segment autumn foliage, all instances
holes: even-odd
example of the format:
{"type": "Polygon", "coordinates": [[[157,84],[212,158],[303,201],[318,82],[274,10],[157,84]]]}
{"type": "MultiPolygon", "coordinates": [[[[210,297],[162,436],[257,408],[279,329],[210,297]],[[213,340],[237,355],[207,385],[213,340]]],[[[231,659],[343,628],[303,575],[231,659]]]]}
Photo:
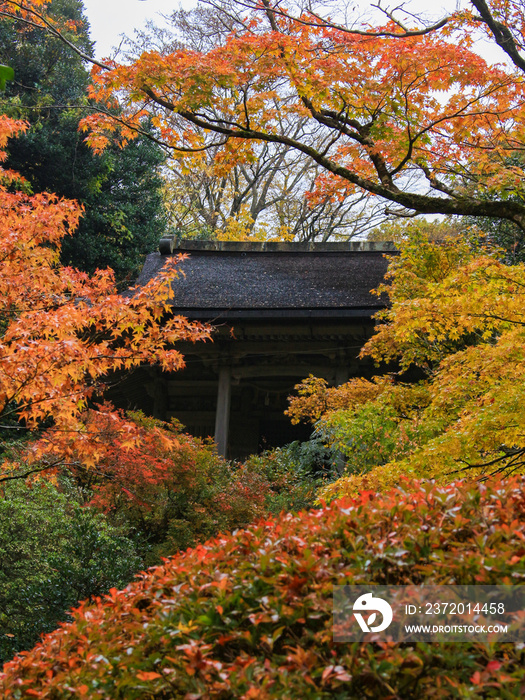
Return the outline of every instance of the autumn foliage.
{"type": "MultiPolygon", "coordinates": [[[[421,231],[400,239],[401,254],[392,260],[385,288],[391,304],[380,316],[378,331],[362,351],[378,363],[396,363],[399,371],[369,380],[355,379],[335,390],[313,376],[301,384],[288,412],[294,420],[307,419],[346,460],[346,475],[323,490],[323,498],[348,497],[318,510],[266,521],[201,544],[148,571],[122,591],[79,605],[73,620],[7,665],[0,678],[4,698],[262,698],[497,698],[525,696],[525,662],[521,645],[441,644],[334,645],[331,623],[333,585],[347,583],[394,584],[517,584],[525,577],[525,478],[514,474],[525,466],[524,265],[505,266],[500,251],[480,246],[479,231],[436,243],[421,231]],[[447,483],[466,473],[482,480],[447,483]],[[416,369],[416,381],[408,382],[403,372],[416,369]]],[[[146,52],[128,65],[95,63],[91,96],[102,108],[83,121],[92,146],[100,151],[115,137],[125,144],[150,122],[161,140],[194,167],[213,152],[213,172],[226,177],[236,165],[256,159],[255,143],[266,142],[299,151],[321,168],[309,198],[313,205],[363,192],[394,202],[406,212],[498,217],[525,229],[522,167],[513,157],[523,144],[523,65],[507,51],[513,65],[490,65],[470,48],[475,26],[498,38],[492,15],[515,27],[507,45],[521,50],[523,15],[510,2],[471,0],[481,17],[461,11],[429,31],[407,30],[391,17],[383,25],[345,27],[306,11],[297,17],[281,5],[248,3],[239,29],[209,51],[146,52]]],[[[76,226],[81,209],[50,194],[28,195],[15,174],[0,172],[0,415],[15,418],[40,437],[2,467],[0,481],[65,468],[89,494],[89,504],[114,517],[148,527],[153,544],[175,548],[241,522],[263,511],[271,486],[259,472],[227,467],[208,446],[144,417],[131,419],[98,401],[111,373],[148,364],[173,372],[184,364],[175,343],[208,338],[208,329],[171,315],[170,298],[177,258],[146,286],[118,295],[110,270],[89,276],[59,265],[60,241],[76,226]]],[[[0,12],[54,31],[61,30],[45,13],[50,0],[0,1],[0,12]]],[[[0,148],[25,125],[0,117],[0,148]]]]}
{"type": "Polygon", "coordinates": [[[85,468],[82,451],[77,453],[79,436],[58,434],[53,429],[41,437],[39,447],[53,454],[62,454],[67,461],[69,473],[85,495],[87,505],[107,515],[110,522],[120,525],[130,535],[141,533],[137,545],[147,565],[159,563],[161,558],[194,545],[220,532],[246,525],[266,513],[266,501],[272,494],[272,484],[265,475],[247,470],[241,465],[234,465],[219,456],[211,439],[204,441],[186,434],[176,420],[168,423],[146,417],[138,411],[125,416],[106,405],[83,414],[84,435],[97,459],[96,466],[85,468]]]}
{"type": "MultiPolygon", "coordinates": [[[[75,454],[85,467],[93,466],[97,460],[91,431],[82,421],[83,412],[101,393],[108,376],[116,370],[128,370],[143,364],[155,364],[168,371],[178,370],[183,364],[182,355],[173,345],[180,340],[194,340],[206,338],[208,334],[204,327],[171,314],[169,304],[171,286],[177,275],[175,258],[153,282],[126,295],[117,294],[111,270],[100,270],[91,277],[74,269],[61,267],[58,259],[61,240],[73,230],[82,212],[74,202],[58,199],[52,194],[27,195],[22,191],[12,191],[21,181],[14,173],[1,171],[0,200],[0,318],[2,326],[0,341],[0,414],[5,418],[16,418],[29,429],[35,429],[51,421],[58,441],[76,439],[75,454]]],[[[0,116],[0,148],[5,146],[7,139],[26,127],[21,123],[0,116]]],[[[41,462],[44,455],[49,458],[51,441],[47,439],[41,446],[35,446],[28,458],[41,462]]],[[[121,429],[129,435],[128,445],[134,444],[130,432],[134,429],[121,420],[121,429]]],[[[118,414],[112,414],[115,421],[120,420],[118,414]]],[[[5,469],[17,469],[17,464],[5,469]]]]}
{"type": "Polygon", "coordinates": [[[381,497],[368,492],[323,509],[256,523],[246,530],[212,540],[149,571],[123,591],[113,591],[94,605],[82,604],[74,614],[74,621],[48,636],[36,648],[6,665],[0,681],[3,698],[141,698],[152,697],[221,698],[402,698],[518,697],[525,692],[525,669],[522,646],[507,644],[333,644],[331,626],[333,585],[346,583],[405,584],[519,584],[525,575],[524,521],[525,479],[516,477],[507,481],[441,486],[430,483],[408,483],[381,497]]]}
{"type": "MultiPolygon", "coordinates": [[[[141,561],[149,564],[225,529],[246,524],[263,513],[269,482],[262,477],[233,467],[218,457],[212,441],[205,444],[183,433],[179,425],[166,425],[137,414],[129,417],[101,400],[104,389],[114,372],[152,363],[170,372],[183,366],[183,358],[175,346],[178,340],[207,339],[207,328],[172,314],[169,302],[177,259],[152,283],[119,295],[110,270],[98,271],[93,277],[59,265],[60,242],[73,230],[82,211],[74,202],[62,200],[51,194],[29,195],[19,175],[2,170],[0,189],[0,407],[4,429],[33,438],[3,448],[0,476],[0,498],[8,514],[14,491],[9,488],[15,480],[32,479],[43,473],[57,485],[57,503],[74,502],[60,511],[37,501],[32,512],[23,514],[28,524],[40,521],[50,531],[64,529],[69,516],[83,505],[103,512],[114,525],[114,530],[102,519],[99,530],[129,534],[138,550],[127,558],[127,573],[141,561]]],[[[10,619],[0,653],[20,648],[59,619],[67,619],[66,607],[88,592],[105,590],[104,581],[125,581],[117,571],[119,563],[115,546],[113,568],[95,555],[80,560],[87,582],[80,593],[59,589],[64,580],[63,569],[77,561],[72,553],[70,563],[49,564],[51,572],[38,590],[30,587],[19,573],[25,566],[45,569],[45,556],[37,557],[30,547],[41,541],[22,532],[13,545],[8,522],[0,543],[4,566],[0,572],[0,594],[10,619]],[[27,592],[27,616],[20,603],[27,592]],[[48,610],[36,601],[48,600],[48,610]],[[9,566],[12,557],[21,561],[9,566]]],[[[0,149],[26,125],[0,117],[0,149]]],[[[88,512],[81,523],[96,523],[97,514],[88,512]]]]}
{"type": "MultiPolygon", "coordinates": [[[[523,17],[516,3],[474,0],[469,9],[455,13],[431,27],[397,11],[381,14],[375,23],[356,16],[356,9],[344,6],[336,15],[348,15],[348,24],[338,24],[337,20],[305,9],[294,15],[293,4],[245,2],[234,4],[235,29],[209,50],[182,49],[148,50],[128,63],[94,61],[92,98],[100,104],[100,111],[83,120],[94,148],[103,149],[115,136],[125,142],[141,131],[144,120],[151,117],[162,141],[184,159],[186,168],[198,167],[213,148],[213,171],[217,176],[226,175],[238,164],[256,159],[256,143],[266,142],[301,152],[321,169],[310,196],[313,205],[327,198],[342,199],[357,190],[384,198],[406,210],[453,215],[494,216],[525,226],[525,208],[519,196],[522,191],[521,168],[508,159],[523,144],[523,59],[517,61],[522,47],[523,17]],[[490,64],[471,48],[480,29],[504,48],[513,63],[490,64]]],[[[7,16],[20,17],[56,32],[56,25],[46,12],[47,0],[20,2],[4,0],[0,5],[7,16]]]]}
{"type": "Polygon", "coordinates": [[[368,380],[354,379],[338,388],[328,388],[323,380],[310,378],[298,386],[298,395],[291,398],[289,413],[293,420],[315,421],[319,433],[346,456],[346,475],[321,491],[324,499],[357,492],[363,488],[380,489],[397,484],[401,474],[444,479],[457,478],[458,473],[470,478],[521,471],[525,465],[524,422],[523,291],[525,287],[525,264],[507,265],[501,260],[501,251],[483,246],[476,230],[441,241],[433,241],[420,231],[399,240],[400,255],[391,258],[386,282],[377,292],[389,294],[390,306],[377,315],[378,327],[360,354],[397,367],[398,372],[368,380]],[[412,370],[412,381],[402,373],[412,370]]]}

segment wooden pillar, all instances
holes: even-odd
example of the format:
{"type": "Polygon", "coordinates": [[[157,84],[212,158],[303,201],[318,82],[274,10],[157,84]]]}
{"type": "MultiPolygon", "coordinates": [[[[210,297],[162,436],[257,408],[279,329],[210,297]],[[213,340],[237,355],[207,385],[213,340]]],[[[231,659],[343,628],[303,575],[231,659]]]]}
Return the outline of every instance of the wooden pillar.
{"type": "Polygon", "coordinates": [[[231,368],[227,366],[221,366],[219,369],[219,375],[215,429],[215,440],[219,455],[226,457],[230,414],[231,388],[231,368]]]}
{"type": "Polygon", "coordinates": [[[169,402],[167,384],[167,376],[162,373],[159,369],[154,368],[150,371],[153,378],[153,387],[152,391],[153,405],[153,417],[165,421],[167,420],[168,407],[169,402]]]}
{"type": "Polygon", "coordinates": [[[348,368],[344,366],[340,366],[336,369],[335,378],[335,383],[337,387],[347,382],[349,378],[348,368]]]}
{"type": "MultiPolygon", "coordinates": [[[[340,366],[336,369],[335,380],[336,386],[339,386],[347,382],[349,378],[349,374],[347,366],[340,366]]],[[[338,474],[342,475],[344,472],[346,462],[345,457],[343,453],[337,450],[335,457],[335,467],[338,474]]]]}

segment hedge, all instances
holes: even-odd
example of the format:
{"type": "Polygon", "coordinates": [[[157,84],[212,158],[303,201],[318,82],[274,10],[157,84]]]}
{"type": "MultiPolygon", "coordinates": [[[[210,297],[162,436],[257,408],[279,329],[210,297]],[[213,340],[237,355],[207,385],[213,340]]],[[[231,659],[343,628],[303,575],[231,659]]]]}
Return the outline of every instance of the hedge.
{"type": "Polygon", "coordinates": [[[43,632],[52,632],[59,623],[70,619],[67,611],[83,599],[104,594],[114,586],[125,586],[144,565],[138,555],[133,541],[123,536],[119,530],[111,526],[103,515],[90,508],[85,508],[44,479],[30,485],[15,481],[3,483],[0,492],[0,665],[14,656],[15,652],[33,647],[43,632]]]}
{"type": "Polygon", "coordinates": [[[515,477],[502,482],[438,484],[409,482],[382,496],[370,492],[320,509],[258,523],[245,530],[219,537],[179,555],[142,574],[140,580],[92,604],[80,604],[73,621],[47,636],[32,650],[6,665],[0,677],[0,688],[5,698],[180,699],[188,700],[238,698],[317,700],[327,698],[513,698],[525,696],[525,656],[522,644],[436,643],[335,644],[332,639],[331,618],[333,585],[346,583],[407,584],[520,584],[525,580],[525,477],[515,477]]]}

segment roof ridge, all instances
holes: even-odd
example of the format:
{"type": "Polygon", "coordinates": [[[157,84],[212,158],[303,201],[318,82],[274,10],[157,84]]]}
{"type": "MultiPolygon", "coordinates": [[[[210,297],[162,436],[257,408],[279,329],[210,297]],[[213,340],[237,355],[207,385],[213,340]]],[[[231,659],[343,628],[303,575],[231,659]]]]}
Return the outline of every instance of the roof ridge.
{"type": "Polygon", "coordinates": [[[174,235],[162,238],[159,245],[159,252],[163,255],[169,255],[175,252],[191,251],[234,252],[275,252],[279,253],[286,252],[308,253],[337,252],[394,252],[398,249],[392,241],[348,241],[313,243],[309,242],[237,241],[229,241],[186,239],[181,239],[174,235]]]}

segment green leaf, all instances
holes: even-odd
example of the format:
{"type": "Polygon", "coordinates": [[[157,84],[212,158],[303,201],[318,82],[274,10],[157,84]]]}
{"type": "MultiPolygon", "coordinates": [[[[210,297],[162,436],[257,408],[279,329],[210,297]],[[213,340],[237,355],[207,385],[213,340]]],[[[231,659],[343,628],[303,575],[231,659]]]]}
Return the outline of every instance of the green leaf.
{"type": "Polygon", "coordinates": [[[4,65],[0,65],[0,90],[5,90],[6,82],[14,80],[14,70],[9,66],[4,65]]]}

